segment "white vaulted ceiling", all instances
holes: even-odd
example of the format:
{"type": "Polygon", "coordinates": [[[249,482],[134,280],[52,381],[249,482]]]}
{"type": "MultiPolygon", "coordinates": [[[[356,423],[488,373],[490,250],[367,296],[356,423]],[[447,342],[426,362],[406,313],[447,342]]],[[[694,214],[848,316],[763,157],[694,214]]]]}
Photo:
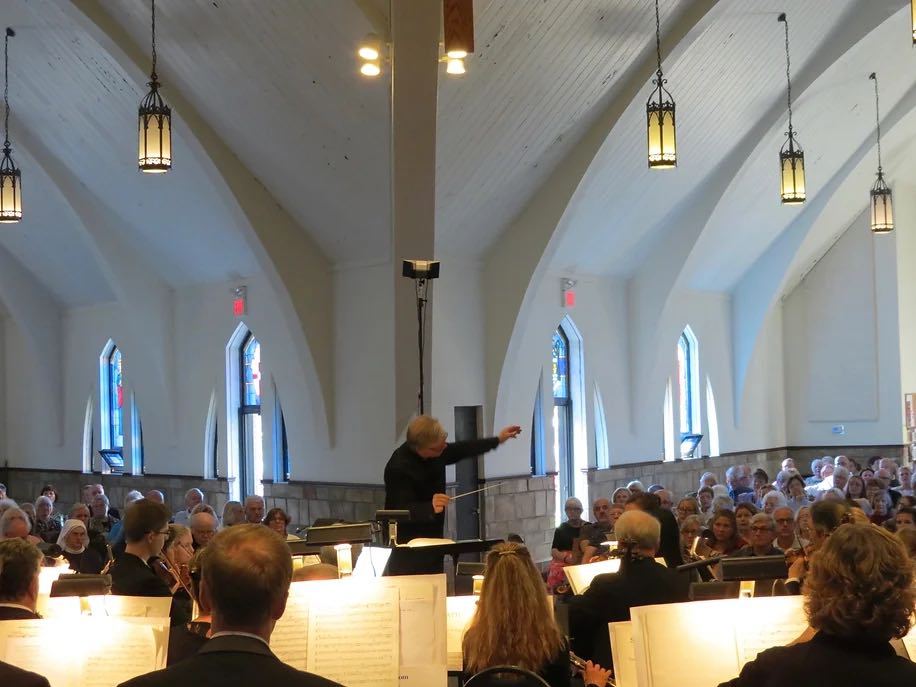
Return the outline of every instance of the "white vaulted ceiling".
{"type": "MultiPolygon", "coordinates": [[[[874,126],[869,71],[881,74],[883,112],[890,114],[916,82],[905,0],[718,0],[683,43],[664,56],[665,75],[678,107],[679,168],[651,173],[645,164],[645,101],[652,87],[648,79],[635,97],[623,87],[635,68],[654,54],[654,12],[650,0],[475,0],[476,48],[463,78],[439,77],[436,165],[436,250],[445,255],[482,259],[531,200],[549,192],[550,175],[565,158],[577,153],[586,131],[617,105],[621,114],[581,179],[552,243],[552,267],[559,271],[631,276],[681,228],[679,219],[710,194],[709,179],[726,174],[683,267],[687,286],[730,291],[778,237],[792,227],[807,227],[791,272],[802,272],[862,209],[866,194],[839,193],[846,178],[866,178],[874,126]],[[785,70],[780,10],[790,17],[796,126],[808,156],[809,205],[799,210],[779,205],[776,159],[785,128],[785,70]],[[829,214],[809,210],[823,188],[831,197],[829,214]]],[[[0,229],[0,245],[33,273],[64,306],[111,300],[115,295],[99,263],[99,234],[73,204],[102,208],[123,242],[174,288],[235,278],[259,270],[222,182],[196,148],[176,108],[174,169],[156,178],[136,172],[136,107],[145,89],[143,73],[75,18],[87,4],[98,8],[146,56],[149,50],[149,0],[4,0],[1,21],[19,31],[11,46],[12,143],[24,175],[25,222],[0,229]]],[[[171,88],[182,96],[332,264],[387,260],[391,255],[389,63],[379,80],[360,78],[354,49],[362,36],[387,22],[387,3],[380,0],[157,0],[160,80],[167,100],[171,88]]],[[[902,115],[888,137],[899,149],[887,155],[893,173],[909,175],[915,118],[902,115]]],[[[661,0],[663,32],[668,34],[702,0],[661,0]]]]}

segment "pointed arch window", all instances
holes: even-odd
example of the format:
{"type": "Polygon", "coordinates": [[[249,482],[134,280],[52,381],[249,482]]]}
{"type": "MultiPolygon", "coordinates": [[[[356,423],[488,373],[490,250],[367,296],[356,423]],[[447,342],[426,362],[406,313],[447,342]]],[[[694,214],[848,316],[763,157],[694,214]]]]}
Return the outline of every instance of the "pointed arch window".
{"type": "Polygon", "coordinates": [[[258,339],[250,332],[239,348],[239,422],[239,481],[244,495],[261,494],[263,490],[262,484],[263,474],[263,433],[261,409],[261,346],[258,339]]]}
{"type": "Polygon", "coordinates": [[[109,341],[103,350],[99,360],[99,370],[100,440],[100,448],[99,453],[103,460],[102,471],[119,474],[123,472],[124,466],[124,396],[122,354],[115,342],[109,341]]]}
{"type": "Polygon", "coordinates": [[[701,404],[699,383],[700,379],[698,357],[698,345],[696,337],[690,327],[686,326],[678,339],[676,350],[677,365],[678,419],[678,438],[680,445],[680,457],[695,457],[703,454],[699,444],[703,437],[700,412],[701,404]]]}
{"type": "Polygon", "coordinates": [[[574,494],[574,472],[572,442],[572,429],[573,408],[571,396],[570,371],[570,350],[569,339],[562,326],[558,326],[553,335],[552,346],[552,373],[553,407],[552,419],[554,442],[554,451],[559,479],[560,492],[559,499],[561,503],[574,494]]]}

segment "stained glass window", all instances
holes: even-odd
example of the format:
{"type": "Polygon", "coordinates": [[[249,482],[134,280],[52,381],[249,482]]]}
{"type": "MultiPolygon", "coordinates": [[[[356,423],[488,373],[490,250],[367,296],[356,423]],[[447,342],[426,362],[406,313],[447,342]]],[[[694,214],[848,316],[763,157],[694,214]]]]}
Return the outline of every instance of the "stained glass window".
{"type": "Polygon", "coordinates": [[[123,437],[123,403],[124,395],[122,381],[122,357],[119,349],[115,345],[112,349],[107,361],[108,367],[108,398],[109,420],[108,426],[109,434],[109,449],[122,449],[124,444],[123,437]]]}
{"type": "Polygon", "coordinates": [[[569,399],[569,368],[568,361],[569,343],[564,331],[560,328],[553,333],[552,365],[553,395],[555,399],[569,399]]]}
{"type": "Polygon", "coordinates": [[[260,344],[253,335],[249,335],[242,349],[243,388],[242,405],[247,406],[260,406],[261,398],[260,344]]]}
{"type": "Polygon", "coordinates": [[[261,345],[254,335],[249,333],[239,350],[240,387],[239,392],[240,403],[239,410],[239,451],[240,458],[239,473],[242,496],[262,493],[263,467],[263,433],[261,409],[261,345]]]}
{"type": "Polygon", "coordinates": [[[677,375],[679,387],[679,407],[680,429],[681,434],[693,434],[693,379],[691,343],[686,334],[682,333],[678,340],[677,353],[677,375]]]}
{"type": "Polygon", "coordinates": [[[569,340],[561,325],[553,334],[552,357],[552,380],[554,403],[552,418],[552,423],[554,442],[553,450],[559,475],[560,501],[563,502],[574,493],[574,471],[572,445],[572,405],[570,395],[569,356],[569,340]]]}

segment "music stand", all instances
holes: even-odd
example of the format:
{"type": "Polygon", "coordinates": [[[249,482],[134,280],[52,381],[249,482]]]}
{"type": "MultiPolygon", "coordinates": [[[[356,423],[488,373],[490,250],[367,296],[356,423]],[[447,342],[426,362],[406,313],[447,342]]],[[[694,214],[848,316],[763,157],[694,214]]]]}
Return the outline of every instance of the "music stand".
{"type": "Polygon", "coordinates": [[[63,574],[51,584],[50,597],[58,597],[77,596],[81,597],[105,595],[110,594],[112,582],[111,575],[63,574]]]}

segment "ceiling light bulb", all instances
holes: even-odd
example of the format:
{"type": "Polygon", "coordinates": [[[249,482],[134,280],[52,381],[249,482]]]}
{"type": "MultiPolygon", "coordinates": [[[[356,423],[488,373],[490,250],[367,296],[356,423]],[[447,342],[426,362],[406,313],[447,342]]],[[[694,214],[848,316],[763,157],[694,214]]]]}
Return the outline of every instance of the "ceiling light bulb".
{"type": "Polygon", "coordinates": [[[455,58],[449,58],[447,62],[447,68],[446,70],[448,74],[457,75],[461,75],[465,73],[465,68],[463,59],[455,58]]]}
{"type": "Polygon", "coordinates": [[[454,50],[447,52],[447,57],[451,59],[463,59],[467,57],[468,53],[462,49],[454,50]]]}
{"type": "Polygon", "coordinates": [[[362,64],[360,68],[360,71],[364,76],[373,77],[380,75],[381,71],[380,66],[377,61],[369,61],[362,64]]]}
{"type": "Polygon", "coordinates": [[[379,55],[378,50],[373,47],[369,46],[361,46],[358,51],[358,55],[365,60],[369,60],[373,61],[378,59],[379,55]]]}
{"type": "Polygon", "coordinates": [[[360,44],[358,50],[359,57],[367,61],[377,61],[380,55],[381,45],[379,37],[375,34],[369,33],[360,44]]]}

